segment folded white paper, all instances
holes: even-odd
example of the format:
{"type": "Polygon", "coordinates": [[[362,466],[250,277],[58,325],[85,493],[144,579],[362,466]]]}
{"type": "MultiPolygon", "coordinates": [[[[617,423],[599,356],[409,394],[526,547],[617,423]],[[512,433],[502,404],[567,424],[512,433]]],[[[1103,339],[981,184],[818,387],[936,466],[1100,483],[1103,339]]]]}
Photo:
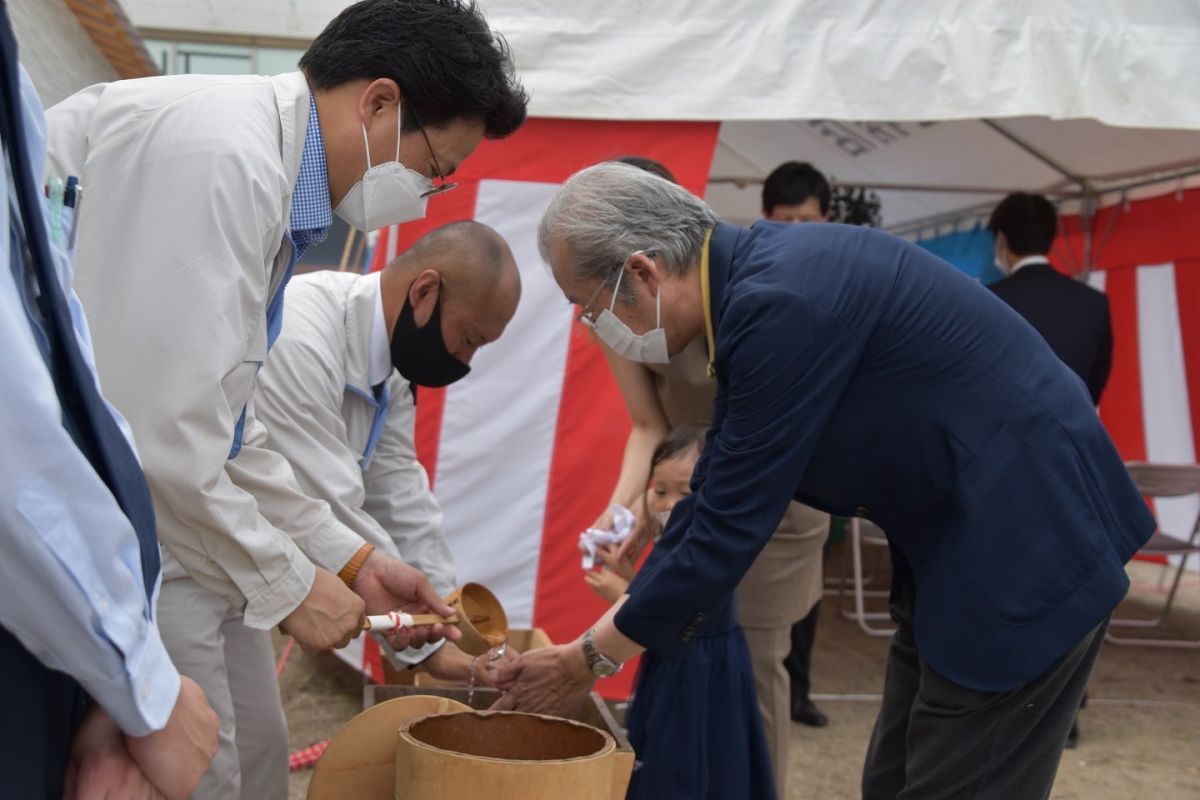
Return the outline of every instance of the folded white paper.
{"type": "Polygon", "coordinates": [[[582,565],[584,569],[592,569],[595,564],[596,553],[599,547],[608,544],[621,544],[632,531],[635,520],[635,514],[629,509],[617,504],[612,504],[610,508],[613,518],[613,525],[611,530],[591,528],[580,534],[580,541],[586,551],[582,559],[582,565]]]}

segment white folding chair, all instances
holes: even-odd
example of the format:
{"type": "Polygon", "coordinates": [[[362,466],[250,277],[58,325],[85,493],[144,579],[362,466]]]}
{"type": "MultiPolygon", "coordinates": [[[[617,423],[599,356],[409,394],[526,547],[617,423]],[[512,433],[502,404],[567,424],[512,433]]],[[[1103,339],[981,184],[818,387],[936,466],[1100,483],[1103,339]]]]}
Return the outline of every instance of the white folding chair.
{"type": "MultiPolygon", "coordinates": [[[[1139,551],[1139,555],[1165,557],[1164,578],[1169,570],[1175,568],[1175,574],[1159,614],[1149,618],[1113,617],[1106,639],[1112,644],[1181,648],[1200,648],[1200,639],[1157,637],[1127,637],[1114,635],[1113,628],[1161,628],[1169,615],[1186,570],[1189,557],[1200,553],[1200,514],[1186,534],[1172,536],[1158,528],[1151,538],[1139,551]],[[1172,557],[1178,558],[1177,563],[1171,564],[1172,557]]],[[[1200,465],[1179,465],[1131,463],[1126,465],[1138,489],[1145,495],[1153,497],[1178,497],[1196,494],[1200,496],[1200,465]]]]}
{"type": "Polygon", "coordinates": [[[890,592],[886,590],[872,590],[866,588],[878,574],[879,563],[887,552],[887,538],[879,526],[855,516],[851,519],[847,550],[850,560],[851,575],[849,580],[842,578],[839,587],[839,591],[842,616],[855,621],[863,632],[872,636],[891,636],[895,629],[873,626],[871,622],[891,619],[889,612],[868,612],[865,608],[867,598],[886,598],[890,592]],[[863,545],[878,548],[874,575],[865,576],[863,566],[863,545]],[[846,609],[847,583],[851,586],[854,604],[853,610],[846,609]]]}

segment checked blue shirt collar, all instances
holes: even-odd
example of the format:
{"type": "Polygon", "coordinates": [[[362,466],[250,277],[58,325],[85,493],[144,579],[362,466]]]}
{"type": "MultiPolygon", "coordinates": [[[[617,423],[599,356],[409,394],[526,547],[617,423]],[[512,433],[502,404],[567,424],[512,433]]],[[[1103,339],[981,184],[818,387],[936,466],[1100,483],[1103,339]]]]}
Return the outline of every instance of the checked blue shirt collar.
{"type": "Polygon", "coordinates": [[[300,170],[292,199],[289,233],[294,245],[297,261],[309,246],[323,242],[332,223],[333,214],[330,199],[326,156],[315,102],[310,96],[310,114],[302,154],[300,170]]]}

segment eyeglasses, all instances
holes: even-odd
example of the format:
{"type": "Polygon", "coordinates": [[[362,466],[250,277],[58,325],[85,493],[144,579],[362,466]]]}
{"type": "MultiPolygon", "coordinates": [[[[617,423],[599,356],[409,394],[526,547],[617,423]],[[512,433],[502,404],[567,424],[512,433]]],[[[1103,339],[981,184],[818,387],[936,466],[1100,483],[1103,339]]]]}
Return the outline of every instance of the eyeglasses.
{"type": "Polygon", "coordinates": [[[608,282],[607,278],[599,284],[593,292],[585,304],[581,306],[580,312],[576,317],[577,322],[582,324],[589,328],[595,328],[595,321],[592,316],[592,312],[588,310],[598,296],[601,290],[604,289],[608,282]]]}
{"type": "Polygon", "coordinates": [[[413,110],[409,107],[408,111],[412,116],[426,143],[433,163],[433,172],[440,183],[432,183],[431,188],[421,193],[420,198],[429,198],[457,188],[457,183],[448,182],[438,162],[430,140],[424,127],[413,110]]]}

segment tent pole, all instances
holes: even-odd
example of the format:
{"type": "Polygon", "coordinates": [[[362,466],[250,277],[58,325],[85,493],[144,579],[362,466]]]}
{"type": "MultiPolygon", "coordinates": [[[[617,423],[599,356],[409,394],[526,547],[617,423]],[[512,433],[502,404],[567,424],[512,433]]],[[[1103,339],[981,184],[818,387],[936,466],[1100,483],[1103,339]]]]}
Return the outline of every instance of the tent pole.
{"type": "Polygon", "coordinates": [[[1120,199],[1114,206],[1104,233],[1094,251],[1093,252],[1093,260],[1098,261],[1105,247],[1117,221],[1124,212],[1127,199],[1127,194],[1122,191],[1120,199]]]}
{"type": "Polygon", "coordinates": [[[907,236],[934,227],[949,223],[955,225],[967,220],[982,218],[995,207],[995,201],[970,207],[943,213],[915,220],[890,227],[885,226],[883,230],[898,236],[907,236]]]}
{"type": "Polygon", "coordinates": [[[1085,281],[1094,267],[1093,234],[1097,203],[1097,196],[1089,187],[1082,200],[1082,206],[1080,216],[1081,226],[1083,233],[1083,262],[1082,277],[1085,281]]]}
{"type": "Polygon", "coordinates": [[[1126,193],[1136,189],[1159,184],[1184,180],[1188,178],[1200,175],[1200,165],[1194,165],[1190,167],[1175,171],[1154,174],[1130,182],[1107,185],[1100,189],[1099,194],[1105,194],[1116,192],[1126,193]]]}
{"type": "Polygon", "coordinates": [[[1078,184],[1085,192],[1087,191],[1086,180],[1069,170],[1057,161],[1013,133],[994,120],[984,119],[980,121],[1008,140],[1013,144],[1074,183],[1078,184]]]}
{"type": "MultiPolygon", "coordinates": [[[[1085,195],[1066,195],[1065,199],[1092,197],[1093,206],[1092,214],[1098,210],[1100,197],[1118,193],[1124,195],[1135,189],[1178,181],[1200,175],[1200,164],[1191,168],[1173,172],[1156,174],[1142,179],[1114,185],[1102,185],[1088,184],[1089,192],[1085,195]]],[[[955,223],[980,217],[989,211],[994,206],[986,204],[982,204],[914,220],[893,226],[885,226],[885,230],[899,236],[907,236],[937,225],[955,223]]],[[[1040,193],[1048,195],[1061,195],[1061,193],[1042,190],[1040,193]]],[[[1093,261],[1099,252],[1092,252],[1093,261]]]]}
{"type": "MultiPolygon", "coordinates": [[[[920,192],[956,194],[984,194],[1005,195],[1026,189],[1009,188],[992,186],[941,185],[901,183],[840,181],[835,179],[830,182],[838,188],[857,189],[873,191],[920,192]]],[[[765,179],[761,177],[715,176],[707,180],[707,184],[731,184],[741,188],[753,185],[761,185],[765,179]]],[[[1051,188],[1041,192],[1048,195],[1072,198],[1079,196],[1078,188],[1060,189],[1051,188]]]]}

